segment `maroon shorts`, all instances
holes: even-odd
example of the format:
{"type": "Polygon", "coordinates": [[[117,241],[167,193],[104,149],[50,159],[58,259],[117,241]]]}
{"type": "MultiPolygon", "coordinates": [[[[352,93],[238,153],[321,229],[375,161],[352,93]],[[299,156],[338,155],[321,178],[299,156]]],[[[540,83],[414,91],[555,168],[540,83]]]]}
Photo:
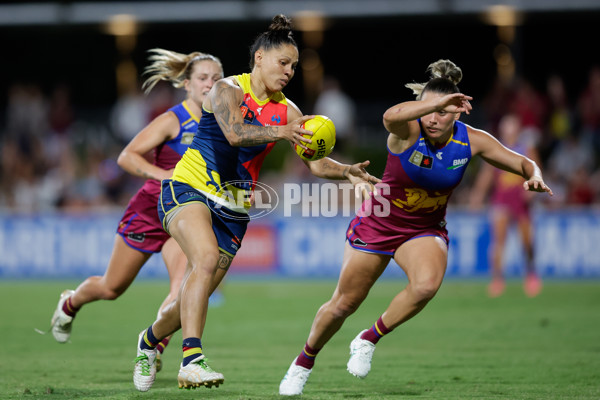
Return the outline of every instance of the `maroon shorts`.
{"type": "Polygon", "coordinates": [[[117,233],[121,235],[126,243],[131,247],[141,252],[156,253],[160,252],[165,242],[170,238],[169,234],[165,232],[159,219],[157,208],[158,196],[150,195],[140,190],[131,200],[118,226],[117,233]]]}
{"type": "Polygon", "coordinates": [[[348,242],[355,249],[367,252],[390,255],[393,256],[396,250],[404,243],[414,238],[426,236],[437,236],[441,238],[448,244],[449,242],[447,230],[445,228],[445,222],[439,223],[441,225],[419,229],[401,228],[397,226],[393,229],[384,226],[377,223],[378,217],[374,216],[364,217],[356,216],[350,223],[346,235],[348,242]]]}

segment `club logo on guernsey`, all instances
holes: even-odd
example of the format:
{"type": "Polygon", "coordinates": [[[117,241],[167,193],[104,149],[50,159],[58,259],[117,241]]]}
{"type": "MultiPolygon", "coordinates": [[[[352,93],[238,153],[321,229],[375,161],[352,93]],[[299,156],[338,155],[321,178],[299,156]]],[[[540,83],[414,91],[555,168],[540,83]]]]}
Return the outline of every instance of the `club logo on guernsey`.
{"type": "Polygon", "coordinates": [[[453,161],[453,165],[448,167],[447,166],[447,170],[452,170],[457,169],[464,166],[468,163],[469,159],[467,158],[463,158],[461,159],[454,159],[453,161]]]}
{"type": "Polygon", "coordinates": [[[254,121],[255,117],[255,115],[253,111],[251,110],[246,106],[242,106],[240,109],[242,113],[244,120],[250,122],[254,121]]]}
{"type": "Polygon", "coordinates": [[[425,155],[422,153],[416,150],[415,149],[409,159],[409,162],[417,166],[422,168],[431,169],[432,167],[433,161],[433,157],[425,155]]]}
{"type": "Polygon", "coordinates": [[[192,144],[195,133],[193,132],[183,132],[182,135],[181,140],[181,144],[187,145],[191,145],[191,142],[192,144]]]}
{"type": "Polygon", "coordinates": [[[446,205],[447,203],[448,195],[443,195],[435,191],[435,196],[430,196],[425,190],[418,188],[411,188],[409,189],[405,189],[405,200],[398,198],[391,201],[396,206],[403,209],[408,212],[412,213],[421,210],[428,212],[433,212],[446,205]]]}

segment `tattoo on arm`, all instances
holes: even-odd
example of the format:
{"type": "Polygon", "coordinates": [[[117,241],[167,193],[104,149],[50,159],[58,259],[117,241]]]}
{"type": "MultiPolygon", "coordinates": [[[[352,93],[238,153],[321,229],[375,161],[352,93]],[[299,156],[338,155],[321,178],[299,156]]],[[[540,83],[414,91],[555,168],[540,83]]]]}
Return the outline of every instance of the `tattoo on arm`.
{"type": "Polygon", "coordinates": [[[142,169],[137,168],[136,171],[137,172],[139,176],[143,177],[145,179],[151,179],[158,180],[158,179],[154,177],[154,176],[146,172],[141,170],[142,169]]]}
{"type": "Polygon", "coordinates": [[[340,180],[347,179],[346,173],[350,171],[350,166],[345,165],[337,162],[327,157],[316,162],[319,164],[314,164],[316,168],[311,168],[311,172],[316,176],[327,179],[331,179],[340,180]]]}
{"type": "Polygon", "coordinates": [[[220,251],[218,263],[217,267],[223,270],[228,271],[229,268],[231,264],[233,258],[228,255],[221,252],[220,251]]]}
{"type": "Polygon", "coordinates": [[[240,146],[253,146],[273,142],[278,140],[276,133],[277,132],[275,127],[269,126],[264,127],[241,123],[241,124],[232,125],[233,132],[238,136],[239,140],[238,142],[240,146]]]}
{"type": "Polygon", "coordinates": [[[240,111],[235,89],[226,84],[221,84],[217,89],[215,94],[212,99],[213,111],[219,125],[232,145],[241,146],[253,146],[278,141],[277,132],[278,128],[270,126],[265,127],[245,124],[240,111]]]}

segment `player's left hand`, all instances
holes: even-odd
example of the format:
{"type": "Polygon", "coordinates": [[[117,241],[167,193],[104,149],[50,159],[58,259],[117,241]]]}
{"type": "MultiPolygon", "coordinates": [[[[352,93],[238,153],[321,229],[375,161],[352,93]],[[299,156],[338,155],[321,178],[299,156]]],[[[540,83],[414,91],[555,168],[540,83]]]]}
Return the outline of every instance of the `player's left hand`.
{"type": "Polygon", "coordinates": [[[371,164],[369,160],[354,164],[353,164],[348,171],[347,176],[350,182],[354,185],[356,197],[360,197],[361,192],[364,200],[373,194],[376,194],[376,189],[374,185],[381,182],[381,179],[371,175],[366,171],[366,167],[371,164]]]}
{"type": "Polygon", "coordinates": [[[538,177],[532,177],[532,178],[524,182],[523,186],[525,190],[539,192],[546,192],[553,196],[553,193],[550,187],[546,185],[542,179],[538,177]]]}

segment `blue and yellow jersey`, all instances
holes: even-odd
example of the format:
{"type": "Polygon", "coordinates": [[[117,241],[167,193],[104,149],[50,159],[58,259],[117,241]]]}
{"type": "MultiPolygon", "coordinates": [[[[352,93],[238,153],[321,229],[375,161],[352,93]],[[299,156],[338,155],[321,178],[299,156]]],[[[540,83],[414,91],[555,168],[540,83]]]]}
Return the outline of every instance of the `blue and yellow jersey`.
{"type": "MultiPolygon", "coordinates": [[[[260,169],[265,157],[272,149],[275,143],[246,147],[235,147],[230,145],[219,126],[213,113],[203,109],[197,132],[190,147],[185,153],[175,169],[172,179],[178,181],[186,183],[200,191],[213,201],[234,211],[245,212],[250,206],[249,198],[258,178],[260,169]]],[[[279,125],[287,125],[287,101],[284,95],[280,92],[262,101],[256,98],[251,90],[250,79],[250,74],[244,74],[233,77],[244,93],[243,101],[240,106],[244,119],[244,123],[260,126],[279,125]]]]}
{"type": "MultiPolygon", "coordinates": [[[[153,164],[165,170],[173,169],[182,157],[191,144],[198,127],[199,118],[189,109],[186,101],[184,101],[172,107],[167,111],[173,112],[179,120],[179,131],[176,137],[166,142],[161,144],[154,149],[154,159],[153,164]]],[[[153,179],[149,179],[145,181],[141,191],[151,193],[154,199],[154,203],[156,203],[160,189],[160,182],[153,179]]]]}
{"type": "Polygon", "coordinates": [[[155,149],[155,165],[167,170],[175,167],[177,163],[191,144],[194,136],[198,129],[199,119],[190,109],[186,101],[184,101],[172,107],[168,110],[174,113],[178,118],[180,125],[180,129],[178,135],[155,149]]]}

